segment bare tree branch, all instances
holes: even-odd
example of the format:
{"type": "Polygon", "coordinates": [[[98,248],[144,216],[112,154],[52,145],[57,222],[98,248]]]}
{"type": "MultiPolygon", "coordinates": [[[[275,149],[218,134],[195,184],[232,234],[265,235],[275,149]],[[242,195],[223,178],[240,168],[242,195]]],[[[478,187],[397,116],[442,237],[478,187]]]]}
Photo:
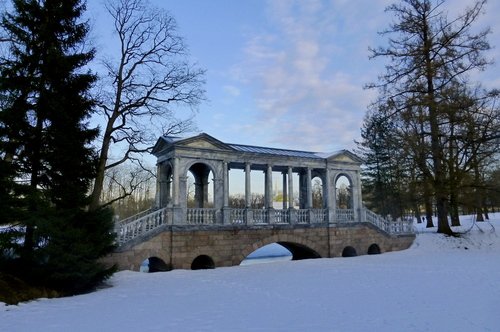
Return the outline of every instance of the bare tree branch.
{"type": "Polygon", "coordinates": [[[107,122],[102,137],[98,173],[94,185],[91,208],[99,207],[105,172],[133,158],[138,159],[141,154],[149,152],[157,139],[161,134],[178,133],[194,130],[193,112],[204,98],[204,79],[205,71],[188,63],[188,50],[182,38],[178,35],[175,19],[167,12],[151,6],[147,1],[135,0],[107,1],[106,9],[113,21],[119,45],[116,56],[103,61],[105,71],[99,96],[99,110],[107,122]],[[187,107],[192,111],[187,115],[177,119],[175,110],[182,106],[187,107]],[[115,147],[120,147],[122,154],[110,162],[109,158],[110,150],[116,151],[115,147]]]}

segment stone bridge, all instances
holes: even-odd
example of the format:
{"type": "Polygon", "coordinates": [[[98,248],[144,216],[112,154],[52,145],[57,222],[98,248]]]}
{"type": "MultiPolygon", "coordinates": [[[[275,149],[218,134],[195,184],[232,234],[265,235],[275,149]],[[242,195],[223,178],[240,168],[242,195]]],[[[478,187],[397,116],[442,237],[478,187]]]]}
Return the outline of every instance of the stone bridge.
{"type": "Polygon", "coordinates": [[[409,248],[415,237],[411,220],[390,221],[375,214],[363,207],[361,197],[360,169],[361,161],[358,157],[346,150],[328,154],[223,143],[204,133],[190,138],[161,137],[153,150],[158,162],[156,203],[152,209],[116,223],[119,246],[115,253],[106,258],[105,262],[117,264],[120,269],[138,270],[142,261],[148,258],[161,261],[171,268],[192,269],[239,265],[244,258],[257,249],[268,244],[277,243],[288,249],[296,259],[337,257],[379,253],[409,248]],[[242,170],[245,195],[237,202],[230,201],[230,173],[233,169],[242,170]],[[263,173],[263,196],[260,202],[252,190],[252,172],[263,173]],[[272,182],[277,176],[281,181],[272,182]]]}

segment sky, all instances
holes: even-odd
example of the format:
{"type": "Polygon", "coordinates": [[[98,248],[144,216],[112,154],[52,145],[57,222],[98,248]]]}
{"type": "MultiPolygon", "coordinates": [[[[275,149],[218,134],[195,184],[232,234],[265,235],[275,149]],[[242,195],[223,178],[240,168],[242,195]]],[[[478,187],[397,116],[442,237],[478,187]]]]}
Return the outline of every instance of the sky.
{"type": "MultiPolygon", "coordinates": [[[[177,270],[161,273],[147,273],[124,271],[115,274],[109,283],[112,287],[105,287],[93,293],[58,299],[42,299],[14,306],[6,306],[0,303],[0,330],[12,332],[39,331],[63,332],[96,331],[221,331],[382,331],[386,332],[415,331],[498,331],[500,324],[500,287],[498,287],[500,244],[498,233],[500,216],[497,212],[490,222],[482,222],[472,226],[469,217],[457,231],[471,230],[461,237],[451,237],[435,233],[435,229],[424,229],[425,224],[416,224],[419,230],[412,248],[397,252],[386,252],[382,244],[383,254],[343,258],[339,257],[230,267],[217,267],[212,270],[177,270]]],[[[359,253],[367,248],[356,248],[359,253]]]]}
{"type": "MultiPolygon", "coordinates": [[[[184,37],[190,51],[191,60],[206,70],[206,101],[200,105],[195,119],[198,129],[224,142],[322,152],[329,152],[355,148],[354,140],[359,140],[362,122],[368,106],[376,97],[376,91],[362,89],[365,84],[375,81],[384,70],[382,61],[369,59],[368,47],[385,46],[387,39],[376,33],[387,28],[392,19],[384,9],[394,1],[384,0],[304,0],[186,0],[180,1],[152,0],[151,4],[167,11],[177,20],[179,34],[184,37]]],[[[99,52],[106,53],[111,35],[110,23],[103,9],[102,0],[88,0],[88,11],[94,23],[93,33],[96,38],[99,52]]],[[[500,11],[500,1],[496,0],[488,3],[477,27],[491,26],[493,32],[488,37],[493,48],[487,56],[499,60],[500,23],[496,16],[500,11]]],[[[495,64],[476,77],[487,87],[500,87],[499,66],[495,64]]],[[[469,0],[455,0],[444,3],[451,16],[471,4],[469,0]]]]}

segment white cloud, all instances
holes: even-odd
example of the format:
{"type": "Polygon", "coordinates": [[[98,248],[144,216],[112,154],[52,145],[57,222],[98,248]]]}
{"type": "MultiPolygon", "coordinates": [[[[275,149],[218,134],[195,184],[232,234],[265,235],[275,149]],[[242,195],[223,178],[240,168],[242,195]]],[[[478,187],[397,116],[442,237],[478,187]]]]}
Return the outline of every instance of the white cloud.
{"type": "MultiPolygon", "coordinates": [[[[368,61],[366,54],[359,52],[354,36],[351,31],[342,31],[342,25],[336,21],[344,13],[337,11],[343,6],[352,7],[352,2],[346,2],[340,5],[321,1],[269,1],[268,10],[271,27],[262,34],[258,34],[249,39],[246,49],[245,77],[255,85],[255,98],[258,109],[256,118],[258,130],[267,130],[272,133],[271,143],[287,147],[318,150],[329,150],[352,146],[353,140],[357,138],[366,107],[370,101],[368,93],[362,89],[365,77],[355,77],[349,74],[352,68],[368,61]],[[350,52],[353,47],[356,51],[350,52]]],[[[344,22],[353,22],[355,17],[343,17],[344,22]]]]}
{"type": "Polygon", "coordinates": [[[227,85],[223,87],[224,92],[230,96],[233,97],[238,97],[241,93],[240,89],[234,86],[228,85],[227,85]]]}
{"type": "Polygon", "coordinates": [[[255,117],[256,125],[246,128],[253,133],[266,132],[271,144],[285,147],[325,151],[353,146],[353,140],[358,139],[367,106],[374,100],[376,92],[362,89],[365,84],[377,79],[377,75],[383,73],[382,62],[368,60],[368,46],[376,47],[385,43],[385,39],[381,40],[377,32],[387,28],[391,18],[383,9],[394,1],[384,0],[365,2],[361,5],[359,1],[269,1],[267,10],[269,26],[263,27],[247,41],[245,52],[247,57],[240,73],[247,83],[252,85],[258,111],[255,117]]]}

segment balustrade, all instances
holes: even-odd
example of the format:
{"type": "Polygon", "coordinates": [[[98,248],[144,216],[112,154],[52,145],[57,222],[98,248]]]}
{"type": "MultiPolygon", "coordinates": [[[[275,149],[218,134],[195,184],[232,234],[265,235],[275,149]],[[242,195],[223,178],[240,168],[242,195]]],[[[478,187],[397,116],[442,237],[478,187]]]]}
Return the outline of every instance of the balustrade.
{"type": "Polygon", "coordinates": [[[300,224],[308,224],[309,222],[309,212],[308,210],[300,209],[301,210],[297,210],[297,223],[300,224]]]}
{"type": "Polygon", "coordinates": [[[187,223],[187,224],[194,225],[204,225],[208,224],[208,225],[217,223],[216,222],[216,209],[204,208],[197,208],[193,209],[187,209],[186,219],[187,223]]]}
{"type": "Polygon", "coordinates": [[[170,211],[165,208],[153,212],[128,222],[127,224],[122,222],[118,223],[117,232],[117,239],[119,243],[123,243],[132,239],[140,236],[160,226],[171,222],[171,216],[170,211]]]}
{"type": "Polygon", "coordinates": [[[284,224],[289,223],[289,215],[288,210],[273,210],[274,216],[274,223],[282,223],[284,224]]]}
{"type": "Polygon", "coordinates": [[[354,221],[354,210],[350,209],[337,209],[336,212],[336,221],[339,223],[350,222],[354,221]]]}
{"type": "MultiPolygon", "coordinates": [[[[297,209],[293,210],[241,209],[226,209],[223,213],[229,213],[229,218],[226,217],[227,222],[234,225],[266,225],[271,223],[276,224],[287,224],[296,223],[298,224],[345,223],[355,222],[355,218],[354,210],[350,209],[337,209],[334,214],[335,220],[329,220],[329,214],[328,209],[297,209]]],[[[147,213],[143,213],[121,221],[116,223],[117,240],[121,244],[148,233],[165,224],[172,224],[174,209],[165,208],[147,213]]],[[[403,219],[396,221],[391,221],[363,208],[361,221],[367,222],[390,234],[410,234],[414,232],[411,219],[403,219]]],[[[218,212],[216,209],[199,208],[195,209],[178,210],[178,211],[185,211],[184,225],[214,225],[219,223],[217,218],[218,212]]]]}
{"type": "Polygon", "coordinates": [[[254,220],[252,220],[254,224],[267,224],[268,222],[268,215],[267,210],[263,209],[252,209],[253,219],[254,220]]]}
{"type": "Polygon", "coordinates": [[[230,223],[233,224],[245,224],[246,222],[246,209],[230,209],[230,223]]]}
{"type": "Polygon", "coordinates": [[[327,216],[328,210],[326,209],[312,209],[311,212],[311,223],[323,223],[328,221],[328,214],[327,216]]]}

